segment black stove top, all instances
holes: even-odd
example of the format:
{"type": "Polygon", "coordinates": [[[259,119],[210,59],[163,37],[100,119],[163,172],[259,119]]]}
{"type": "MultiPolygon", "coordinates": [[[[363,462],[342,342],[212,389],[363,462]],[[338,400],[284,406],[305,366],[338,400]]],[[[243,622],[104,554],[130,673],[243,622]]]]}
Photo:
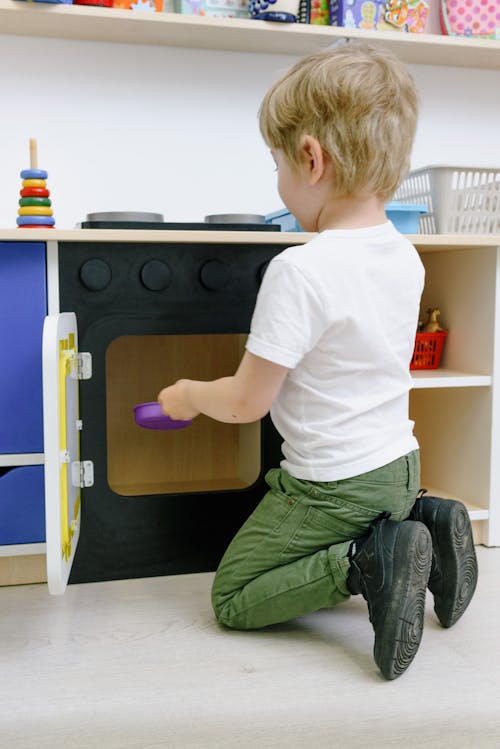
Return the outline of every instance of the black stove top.
{"type": "Polygon", "coordinates": [[[259,231],[272,232],[281,231],[280,224],[244,223],[173,222],[124,221],[84,221],[80,224],[82,229],[130,229],[153,230],[174,230],[197,231],[259,231]]]}

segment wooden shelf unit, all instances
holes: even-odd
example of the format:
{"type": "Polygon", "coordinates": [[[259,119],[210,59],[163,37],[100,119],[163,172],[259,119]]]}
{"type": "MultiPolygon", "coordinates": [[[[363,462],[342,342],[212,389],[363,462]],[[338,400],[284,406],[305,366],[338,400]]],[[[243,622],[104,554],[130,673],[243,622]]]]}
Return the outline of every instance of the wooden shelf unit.
{"type": "MultiPolygon", "coordinates": [[[[418,250],[426,269],[426,281],[421,309],[440,304],[442,311],[441,323],[450,330],[439,370],[412,371],[413,386],[410,396],[410,411],[421,447],[422,465],[422,485],[437,496],[461,499],[469,510],[477,543],[500,546],[500,374],[500,305],[496,302],[500,295],[500,236],[451,235],[433,236],[418,235],[409,237],[418,250]]],[[[90,230],[0,230],[0,241],[46,241],[48,264],[47,270],[49,314],[59,311],[57,247],[59,242],[106,242],[114,242],[117,247],[126,242],[172,243],[189,242],[242,244],[242,253],[245,245],[258,244],[294,245],[307,241],[313,235],[299,233],[90,230]]],[[[1,548],[0,585],[39,581],[44,576],[39,564],[43,557],[43,544],[1,548]]],[[[43,463],[43,455],[0,455],[0,467],[43,463]]],[[[229,478],[233,487],[240,471],[234,468],[229,478]]]]}
{"type": "Polygon", "coordinates": [[[16,0],[0,0],[0,34],[119,43],[137,44],[300,56],[321,50],[338,41],[353,39],[364,39],[390,48],[406,63],[500,70],[500,41],[471,39],[430,34],[407,34],[396,31],[368,31],[338,27],[272,23],[242,19],[226,19],[166,13],[135,12],[112,8],[20,2],[16,0]]]}
{"type": "MultiPolygon", "coordinates": [[[[416,414],[416,430],[422,445],[423,484],[441,488],[432,491],[441,496],[461,498],[469,509],[474,520],[477,540],[492,544],[500,543],[500,508],[494,506],[496,474],[496,453],[500,447],[500,435],[495,365],[500,356],[498,337],[500,311],[496,311],[495,300],[500,290],[500,235],[413,235],[409,237],[418,250],[426,269],[426,282],[422,306],[440,304],[442,309],[442,323],[450,329],[440,369],[413,372],[412,409],[416,414]]],[[[90,229],[54,230],[32,229],[28,231],[8,229],[0,231],[0,241],[23,240],[46,241],[48,249],[49,306],[59,304],[54,293],[51,297],[50,288],[58,286],[57,271],[50,261],[59,242],[157,242],[177,244],[183,242],[293,245],[308,241],[314,235],[302,233],[170,231],[90,229]]],[[[21,456],[2,456],[2,465],[22,465],[27,458],[21,456]]]]}

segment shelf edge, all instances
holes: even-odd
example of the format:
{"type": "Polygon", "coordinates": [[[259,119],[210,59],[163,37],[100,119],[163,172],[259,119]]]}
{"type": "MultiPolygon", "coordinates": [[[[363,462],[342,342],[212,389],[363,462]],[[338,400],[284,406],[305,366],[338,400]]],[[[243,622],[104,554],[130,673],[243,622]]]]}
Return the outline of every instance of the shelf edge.
{"type": "Polygon", "coordinates": [[[500,44],[494,40],[480,40],[434,34],[407,34],[397,31],[375,31],[303,24],[276,24],[248,19],[225,19],[168,13],[151,13],[86,6],[23,3],[18,0],[0,0],[0,34],[119,43],[152,45],[299,56],[323,49],[340,40],[362,39],[391,48],[405,63],[487,69],[500,69],[500,44]]]}
{"type": "Polygon", "coordinates": [[[14,467],[25,466],[44,465],[44,453],[29,453],[27,454],[0,454],[0,467],[14,467]]]}
{"type": "Polygon", "coordinates": [[[7,545],[0,545],[0,557],[26,556],[30,556],[44,554],[46,553],[46,545],[45,541],[40,543],[31,543],[7,545]]]}
{"type": "Polygon", "coordinates": [[[422,370],[419,374],[414,370],[412,373],[412,389],[454,388],[465,387],[490,387],[492,384],[492,377],[488,375],[477,375],[466,373],[454,372],[438,369],[436,370],[422,370]]]}

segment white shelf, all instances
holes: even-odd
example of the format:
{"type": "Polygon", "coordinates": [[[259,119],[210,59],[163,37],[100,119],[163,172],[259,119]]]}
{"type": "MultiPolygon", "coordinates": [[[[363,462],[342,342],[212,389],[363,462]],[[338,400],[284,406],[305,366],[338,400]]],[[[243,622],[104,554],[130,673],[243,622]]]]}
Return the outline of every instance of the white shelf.
{"type": "Polygon", "coordinates": [[[29,454],[0,454],[0,467],[8,467],[25,466],[40,465],[44,465],[44,453],[31,453],[29,454]]]}
{"type": "Polygon", "coordinates": [[[29,544],[21,544],[0,546],[0,557],[27,556],[37,555],[46,553],[46,543],[31,543],[29,544]]]}
{"type": "Polygon", "coordinates": [[[470,520],[487,520],[489,517],[489,510],[467,501],[461,497],[454,494],[451,494],[442,489],[428,486],[423,479],[421,485],[427,489],[427,496],[433,496],[440,497],[444,499],[452,499],[460,501],[465,505],[469,513],[470,520]]]}
{"type": "Polygon", "coordinates": [[[490,69],[500,69],[500,42],[493,40],[480,40],[429,34],[407,34],[399,32],[376,31],[298,24],[269,23],[244,19],[226,19],[175,14],[138,12],[111,8],[20,2],[16,0],[0,0],[0,30],[2,34],[179,47],[301,56],[324,49],[339,39],[353,39],[360,38],[389,47],[403,60],[408,63],[490,69]]]}
{"type": "Polygon", "coordinates": [[[481,508],[468,502],[464,502],[464,503],[468,510],[469,516],[472,521],[481,521],[489,519],[489,512],[486,508],[481,508]]]}
{"type": "Polygon", "coordinates": [[[492,382],[491,376],[470,374],[441,368],[433,370],[415,370],[411,372],[413,383],[413,389],[440,388],[463,387],[486,387],[491,386],[492,382]]]}

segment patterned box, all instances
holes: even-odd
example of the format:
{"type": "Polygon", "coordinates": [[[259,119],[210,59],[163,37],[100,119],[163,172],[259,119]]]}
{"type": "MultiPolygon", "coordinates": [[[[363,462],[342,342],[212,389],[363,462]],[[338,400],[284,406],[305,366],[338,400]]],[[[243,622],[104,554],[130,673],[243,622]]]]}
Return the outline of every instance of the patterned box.
{"type": "Polygon", "coordinates": [[[331,0],[330,9],[330,25],[351,28],[409,31],[415,33],[421,33],[425,30],[429,9],[428,3],[424,0],[331,0]]]}
{"type": "Polygon", "coordinates": [[[500,0],[441,0],[440,7],[440,23],[443,34],[450,35],[489,38],[500,40],[500,0]]]}
{"type": "Polygon", "coordinates": [[[248,18],[249,14],[248,9],[248,0],[175,0],[175,12],[190,15],[209,16],[239,18],[248,18]]]}

